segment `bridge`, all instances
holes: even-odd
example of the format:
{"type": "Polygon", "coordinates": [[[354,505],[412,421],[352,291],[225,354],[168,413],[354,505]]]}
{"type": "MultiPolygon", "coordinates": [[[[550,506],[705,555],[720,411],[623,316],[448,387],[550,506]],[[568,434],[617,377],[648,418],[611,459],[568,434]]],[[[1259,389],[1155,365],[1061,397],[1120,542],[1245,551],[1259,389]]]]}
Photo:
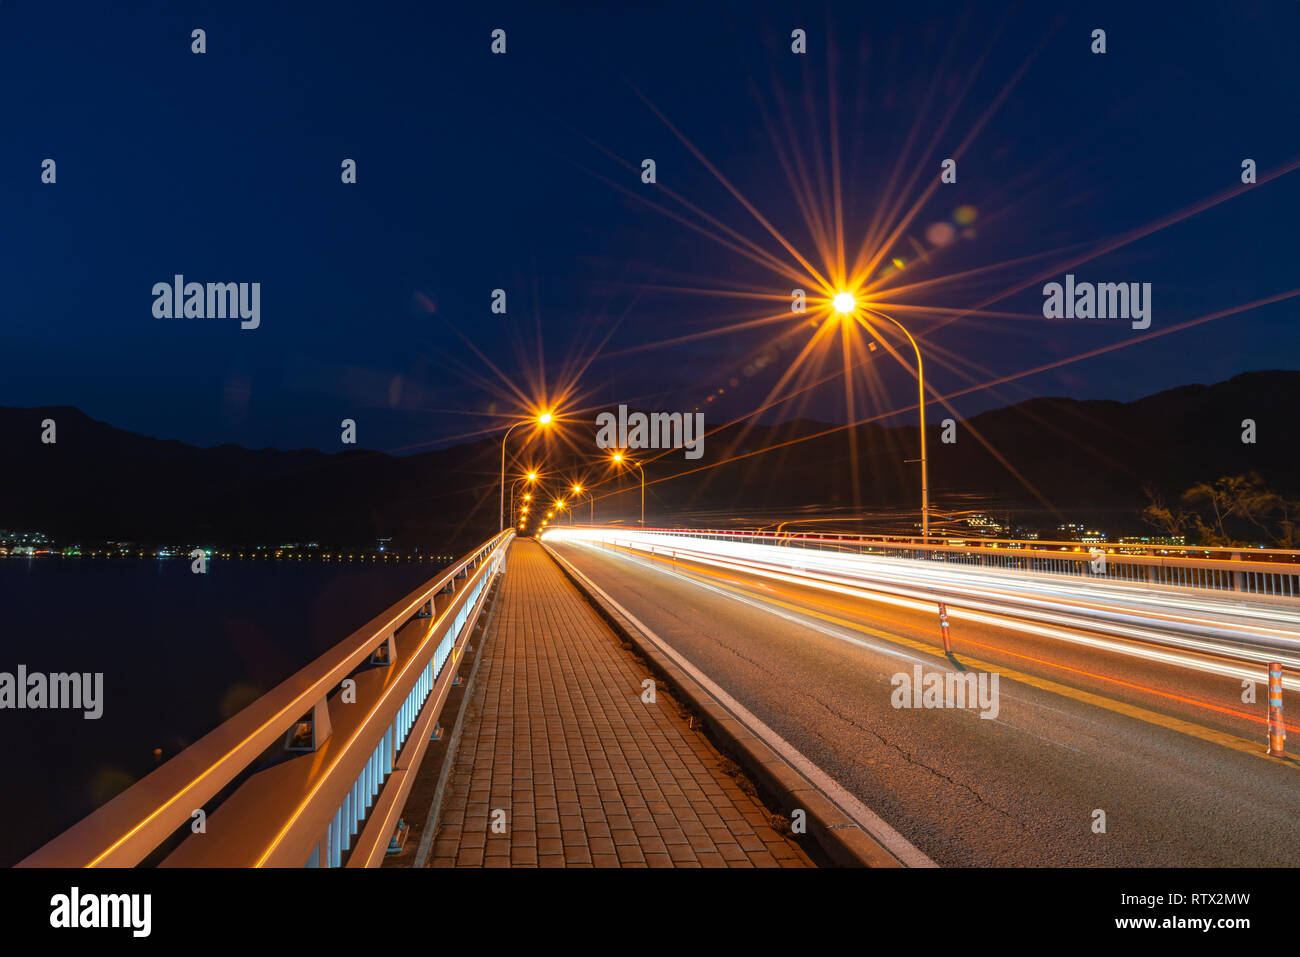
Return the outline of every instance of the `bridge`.
{"type": "Polygon", "coordinates": [[[256,867],[661,866],[1294,865],[1300,858],[1298,764],[1285,753],[1283,697],[1300,687],[1300,552],[1038,542],[575,525],[520,539],[509,529],[484,542],[265,695],[20,863],[29,867],[256,867]]]}

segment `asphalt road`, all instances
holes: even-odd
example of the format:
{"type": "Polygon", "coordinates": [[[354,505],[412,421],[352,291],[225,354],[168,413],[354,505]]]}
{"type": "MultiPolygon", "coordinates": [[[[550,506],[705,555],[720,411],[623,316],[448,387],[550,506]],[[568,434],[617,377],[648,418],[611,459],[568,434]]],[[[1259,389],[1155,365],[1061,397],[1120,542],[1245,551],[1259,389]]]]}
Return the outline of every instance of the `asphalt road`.
{"type": "Polygon", "coordinates": [[[1300,762],[1264,756],[1266,687],[1260,683],[1255,703],[1243,703],[1240,680],[984,624],[953,621],[954,657],[971,673],[999,674],[997,717],[981,717],[979,708],[901,708],[895,675],[955,671],[943,654],[935,614],[734,572],[561,542],[555,549],[688,660],[941,866],[1296,866],[1300,861],[1300,762]]]}

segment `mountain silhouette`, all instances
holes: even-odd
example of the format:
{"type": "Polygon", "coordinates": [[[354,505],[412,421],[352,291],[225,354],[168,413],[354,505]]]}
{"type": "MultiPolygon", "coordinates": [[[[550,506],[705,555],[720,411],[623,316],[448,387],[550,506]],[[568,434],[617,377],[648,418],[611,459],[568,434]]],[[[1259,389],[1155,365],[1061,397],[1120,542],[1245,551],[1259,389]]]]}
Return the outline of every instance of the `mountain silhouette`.
{"type": "MultiPolygon", "coordinates": [[[[199,542],[229,546],[315,541],[331,547],[370,546],[380,537],[392,537],[394,548],[466,548],[497,528],[499,437],[403,457],[372,451],[252,450],[229,444],[206,448],[135,434],[93,419],[73,407],[0,408],[0,431],[7,454],[0,468],[0,527],[42,531],[61,541],[199,542]],[[40,441],[46,418],[56,421],[57,442],[40,441]]],[[[1300,498],[1291,419],[1300,397],[1300,371],[1248,372],[1214,385],[1188,385],[1129,402],[1036,398],[956,422],[954,444],[943,442],[945,410],[929,405],[927,439],[932,506],[949,509],[971,503],[1057,515],[1104,514],[1133,527],[1149,485],[1172,498],[1195,482],[1254,471],[1276,492],[1300,498]],[[1241,441],[1245,419],[1255,421],[1256,443],[1241,441]]],[[[746,511],[854,506],[865,510],[916,509],[919,499],[915,426],[862,425],[851,429],[800,419],[748,427],[730,426],[707,435],[702,460],[688,461],[678,452],[644,452],[647,518],[651,523],[710,513],[743,516],[746,511]],[[850,438],[857,453],[855,481],[850,438]]],[[[635,520],[640,503],[634,472],[614,477],[594,441],[593,421],[566,425],[578,447],[592,450],[581,458],[560,442],[517,446],[558,476],[586,475],[597,491],[596,517],[635,520]]]]}

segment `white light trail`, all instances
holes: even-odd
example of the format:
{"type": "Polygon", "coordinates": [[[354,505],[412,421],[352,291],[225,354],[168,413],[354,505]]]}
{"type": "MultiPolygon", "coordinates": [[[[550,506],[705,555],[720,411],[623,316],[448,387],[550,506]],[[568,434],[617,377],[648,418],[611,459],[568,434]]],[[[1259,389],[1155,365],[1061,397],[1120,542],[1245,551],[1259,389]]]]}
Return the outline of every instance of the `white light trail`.
{"type": "MultiPolygon", "coordinates": [[[[1259,681],[1268,662],[1280,661],[1286,669],[1300,670],[1300,612],[1293,603],[1252,598],[1189,595],[1185,589],[1156,590],[1092,580],[874,556],[815,551],[801,548],[628,529],[573,528],[547,532],[547,541],[615,545],[663,558],[672,556],[735,572],[923,612],[933,611],[937,600],[948,602],[950,617],[1235,679],[1259,681]],[[1235,660],[1211,660],[1182,652],[1193,652],[1235,660]]],[[[1300,678],[1285,677],[1285,686],[1300,691],[1300,678]]]]}

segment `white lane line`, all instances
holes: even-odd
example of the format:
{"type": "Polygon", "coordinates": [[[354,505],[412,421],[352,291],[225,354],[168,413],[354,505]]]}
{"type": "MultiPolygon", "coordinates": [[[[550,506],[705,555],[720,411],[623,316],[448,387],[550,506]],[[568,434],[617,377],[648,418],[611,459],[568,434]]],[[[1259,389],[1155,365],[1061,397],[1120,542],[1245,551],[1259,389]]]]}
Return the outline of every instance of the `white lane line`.
{"type": "Polygon", "coordinates": [[[807,779],[853,821],[882,845],[901,863],[910,867],[938,867],[935,863],[883,820],[709,678],[553,549],[547,549],[576,577],[624,617],[746,727],[807,779]]]}
{"type": "MultiPolygon", "coordinates": [[[[1035,611],[1033,618],[1022,618],[1026,610],[960,596],[947,600],[951,620],[967,620],[1016,631],[1239,680],[1266,681],[1266,662],[1280,660],[1289,668],[1300,668],[1300,659],[1274,651],[1252,651],[1135,627],[1122,627],[1113,623],[1093,621],[1076,616],[1035,611]],[[1254,668],[1190,657],[1172,648],[1228,656],[1254,668]],[[1122,643],[1127,640],[1160,645],[1171,650],[1122,643]],[[1069,632],[1052,624],[1083,630],[1069,632]],[[1091,634],[1100,631],[1108,637],[1091,634]]],[[[688,561],[831,592],[918,611],[932,609],[935,598],[901,586],[875,584],[863,586],[835,577],[814,578],[748,562],[743,565],[705,553],[677,549],[677,555],[685,555],[688,561]]],[[[1300,691],[1300,679],[1284,674],[1283,687],[1300,691]]],[[[626,547],[638,547],[631,540],[626,547]]]]}
{"type": "MultiPolygon", "coordinates": [[[[671,570],[645,559],[625,553],[615,553],[616,557],[649,570],[691,583],[702,589],[745,605],[768,615],[776,616],[804,628],[814,630],[833,638],[886,656],[899,658],[932,669],[936,666],[933,660],[920,658],[895,645],[868,641],[857,636],[858,633],[828,625],[814,619],[720,588],[687,572],[671,570]]],[[[750,588],[753,584],[732,581],[739,588],[750,588]]],[[[934,657],[943,659],[942,653],[936,650],[934,657]]]]}
{"type": "MultiPolygon", "coordinates": [[[[688,572],[671,570],[639,556],[624,552],[614,552],[613,557],[691,584],[715,594],[728,598],[767,614],[775,615],[801,627],[815,630],[848,643],[920,664],[927,669],[946,674],[945,669],[935,668],[933,662],[913,656],[895,646],[878,644],[860,639],[839,629],[803,617],[715,586],[688,572]]],[[[994,723],[1011,730],[1026,734],[1046,743],[1081,755],[1086,752],[1047,738],[1021,726],[1009,722],[1004,718],[997,718],[994,723]]],[[[1038,707],[1037,703],[1012,695],[1012,701],[1038,707]]],[[[1057,709],[1047,708],[1063,718],[1070,718],[1066,713],[1057,709]]],[[[934,657],[942,657],[936,649],[934,657]]],[[[739,587],[746,587],[737,581],[739,587]]]]}

